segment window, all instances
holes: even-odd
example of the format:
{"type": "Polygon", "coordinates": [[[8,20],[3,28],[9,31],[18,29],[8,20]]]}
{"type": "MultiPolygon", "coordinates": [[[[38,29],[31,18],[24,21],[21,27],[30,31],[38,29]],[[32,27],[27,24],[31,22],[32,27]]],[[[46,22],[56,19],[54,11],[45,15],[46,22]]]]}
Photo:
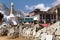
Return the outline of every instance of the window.
{"type": "Polygon", "coordinates": [[[30,19],[33,20],[33,18],[30,19]]]}
{"type": "Polygon", "coordinates": [[[40,19],[42,19],[42,15],[40,15],[40,19]]]}
{"type": "Polygon", "coordinates": [[[54,15],[54,19],[56,19],[56,15],[54,15]]]}
{"type": "Polygon", "coordinates": [[[24,19],[27,20],[27,18],[24,19]]]}
{"type": "Polygon", "coordinates": [[[48,15],[50,14],[46,15],[46,19],[50,19],[50,15],[48,15]]]}
{"type": "Polygon", "coordinates": [[[51,15],[51,19],[53,19],[53,15],[51,15]]]}
{"type": "Polygon", "coordinates": [[[30,18],[27,18],[27,20],[30,20],[30,18]]]}
{"type": "Polygon", "coordinates": [[[45,15],[43,15],[43,19],[46,19],[45,15]]]}

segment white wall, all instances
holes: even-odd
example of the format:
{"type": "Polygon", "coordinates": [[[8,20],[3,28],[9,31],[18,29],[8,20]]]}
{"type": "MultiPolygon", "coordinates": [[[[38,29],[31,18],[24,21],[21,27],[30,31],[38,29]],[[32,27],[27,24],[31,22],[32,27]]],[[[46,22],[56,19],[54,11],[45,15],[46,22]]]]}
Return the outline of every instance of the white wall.
{"type": "Polygon", "coordinates": [[[40,18],[40,15],[35,15],[34,18],[34,20],[38,20],[39,22],[40,18]]]}

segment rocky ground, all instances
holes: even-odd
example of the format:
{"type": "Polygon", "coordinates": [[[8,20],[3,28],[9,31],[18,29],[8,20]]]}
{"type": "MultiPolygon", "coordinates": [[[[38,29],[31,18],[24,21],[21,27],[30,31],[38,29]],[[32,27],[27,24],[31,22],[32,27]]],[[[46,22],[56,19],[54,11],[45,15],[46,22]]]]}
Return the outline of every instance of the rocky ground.
{"type": "Polygon", "coordinates": [[[20,26],[13,27],[9,25],[9,26],[7,25],[6,27],[5,26],[1,26],[2,28],[0,28],[0,40],[44,40],[44,39],[47,39],[47,35],[50,37],[50,39],[53,39],[54,40],[55,39],[55,40],[60,40],[60,21],[56,22],[56,23],[48,27],[41,28],[41,26],[39,26],[37,24],[33,26],[26,25],[22,26],[20,25],[20,26]],[[6,35],[6,36],[3,36],[3,35],[6,35]],[[51,38],[50,36],[52,36],[51,38]],[[49,36],[49,35],[51,35],[49,36]],[[8,27],[7,26],[8,26],[8,27]],[[44,35],[44,36],[43,36],[44,35]],[[16,38],[17,37],[17,38],[16,38]]]}

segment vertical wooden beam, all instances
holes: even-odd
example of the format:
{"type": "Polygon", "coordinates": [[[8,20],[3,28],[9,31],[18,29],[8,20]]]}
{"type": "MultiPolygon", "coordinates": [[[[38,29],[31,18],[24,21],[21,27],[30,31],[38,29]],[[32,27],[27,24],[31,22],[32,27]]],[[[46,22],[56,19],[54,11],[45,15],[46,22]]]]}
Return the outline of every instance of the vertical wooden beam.
{"type": "Polygon", "coordinates": [[[50,15],[50,23],[51,21],[51,13],[50,15]]]}
{"type": "Polygon", "coordinates": [[[54,20],[54,13],[53,15],[53,22],[54,20]]]}
{"type": "Polygon", "coordinates": [[[45,19],[45,23],[46,21],[46,14],[44,15],[45,19]]]}
{"type": "Polygon", "coordinates": [[[43,20],[43,13],[42,15],[42,22],[43,20]]]}
{"type": "MultiPolygon", "coordinates": [[[[39,22],[41,20],[40,18],[39,22]]],[[[40,17],[41,17],[41,16],[40,15],[40,17]]]]}

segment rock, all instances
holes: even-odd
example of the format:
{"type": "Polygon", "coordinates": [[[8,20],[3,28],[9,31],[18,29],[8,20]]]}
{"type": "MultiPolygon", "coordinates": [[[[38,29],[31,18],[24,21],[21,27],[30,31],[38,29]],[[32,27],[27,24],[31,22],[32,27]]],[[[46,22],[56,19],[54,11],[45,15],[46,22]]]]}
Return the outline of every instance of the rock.
{"type": "Polygon", "coordinates": [[[60,28],[58,28],[55,33],[55,35],[60,35],[60,28]]]}
{"type": "Polygon", "coordinates": [[[19,36],[19,31],[18,33],[19,29],[15,27],[11,27],[13,28],[9,29],[7,36],[11,38],[15,38],[19,36]]]}
{"type": "Polygon", "coordinates": [[[56,36],[55,39],[56,40],[60,40],[60,36],[56,36]]]}
{"type": "Polygon", "coordinates": [[[8,30],[7,29],[1,28],[0,31],[0,36],[8,35],[7,34],[8,30]]]}

